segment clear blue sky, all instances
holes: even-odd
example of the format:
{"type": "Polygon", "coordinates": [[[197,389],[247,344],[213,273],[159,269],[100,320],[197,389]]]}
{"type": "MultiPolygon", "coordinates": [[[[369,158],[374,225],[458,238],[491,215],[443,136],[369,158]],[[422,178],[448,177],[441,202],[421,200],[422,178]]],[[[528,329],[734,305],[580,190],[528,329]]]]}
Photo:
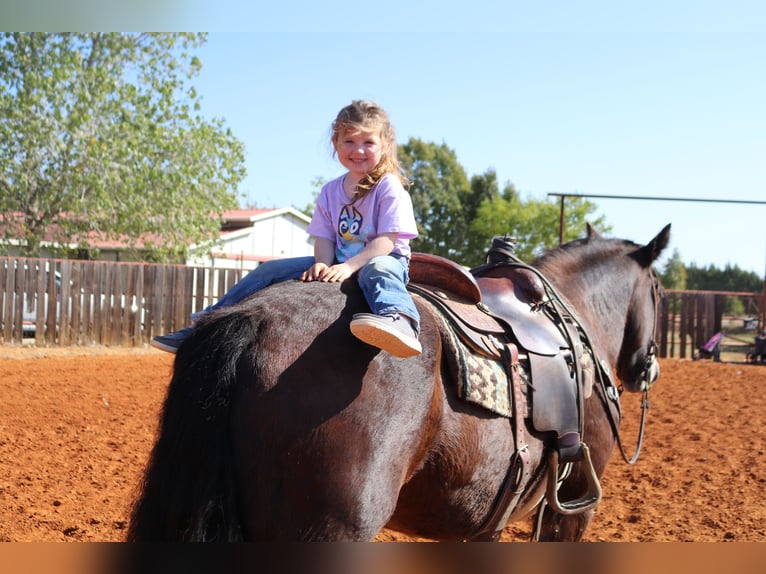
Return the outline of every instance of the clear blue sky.
{"type": "MultiPolygon", "coordinates": [[[[336,0],[288,2],[191,2],[160,0],[142,20],[120,19],[110,27],[175,30],[199,29],[212,31],[200,54],[204,70],[194,83],[202,96],[202,114],[221,118],[246,147],[247,177],[241,191],[260,207],[303,206],[312,201],[312,179],[341,173],[328,144],[328,126],[339,108],[355,98],[375,99],[389,112],[402,143],[412,136],[451,147],[470,176],[495,168],[500,183],[512,182],[523,195],[541,200],[554,193],[730,199],[766,201],[766,3],[759,0],[630,2],[477,0],[454,6],[442,0],[349,3],[336,0]]],[[[766,266],[766,206],[596,199],[599,211],[613,227],[613,235],[645,243],[667,223],[674,225],[669,254],[677,248],[684,262],[722,267],[730,263],[763,276],[766,266]]]]}

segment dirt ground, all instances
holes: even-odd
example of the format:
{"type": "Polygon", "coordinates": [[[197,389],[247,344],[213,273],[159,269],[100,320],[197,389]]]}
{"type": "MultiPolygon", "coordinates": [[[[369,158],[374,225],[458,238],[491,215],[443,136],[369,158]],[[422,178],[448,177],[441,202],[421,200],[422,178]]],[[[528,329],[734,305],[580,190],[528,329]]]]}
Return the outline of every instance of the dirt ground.
{"type": "MultiPolygon", "coordinates": [[[[171,374],[172,355],[148,349],[42,349],[0,346],[0,541],[123,541],[126,532],[128,509],[154,437],[159,409],[171,374]]],[[[586,541],[629,541],[766,542],[766,454],[766,367],[740,364],[667,360],[662,362],[662,376],[651,395],[651,406],[641,458],[635,466],[626,465],[616,452],[602,480],[604,497],[586,537],[586,541]]],[[[626,446],[632,449],[639,418],[639,396],[625,394],[623,402],[626,418],[622,426],[626,446]]],[[[502,541],[522,540],[527,536],[529,525],[521,522],[506,529],[502,541]]],[[[389,531],[381,532],[379,541],[412,540],[389,531]]]]}

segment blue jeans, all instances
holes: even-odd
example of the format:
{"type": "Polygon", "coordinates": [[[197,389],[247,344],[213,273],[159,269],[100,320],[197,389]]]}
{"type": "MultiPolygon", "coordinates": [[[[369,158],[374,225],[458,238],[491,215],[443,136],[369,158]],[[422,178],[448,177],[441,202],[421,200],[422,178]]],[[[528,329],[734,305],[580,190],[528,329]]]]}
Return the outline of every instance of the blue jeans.
{"type": "MultiPolygon", "coordinates": [[[[377,315],[400,313],[412,319],[415,332],[419,330],[419,314],[406,286],[409,279],[408,270],[408,259],[399,256],[387,255],[374,258],[358,271],[357,278],[358,284],[373,313],[377,315]]],[[[197,320],[201,314],[220,308],[235,305],[255,293],[275,283],[297,279],[315,263],[314,256],[305,256],[267,261],[249,272],[214,304],[193,315],[193,320],[197,320]]]]}
{"type": "Polygon", "coordinates": [[[412,320],[414,331],[419,334],[419,325],[420,317],[413,300],[406,287],[409,280],[408,268],[409,262],[407,258],[393,255],[377,256],[372,259],[358,271],[357,278],[359,286],[370,308],[375,315],[385,315],[399,313],[406,316],[412,320]]]}

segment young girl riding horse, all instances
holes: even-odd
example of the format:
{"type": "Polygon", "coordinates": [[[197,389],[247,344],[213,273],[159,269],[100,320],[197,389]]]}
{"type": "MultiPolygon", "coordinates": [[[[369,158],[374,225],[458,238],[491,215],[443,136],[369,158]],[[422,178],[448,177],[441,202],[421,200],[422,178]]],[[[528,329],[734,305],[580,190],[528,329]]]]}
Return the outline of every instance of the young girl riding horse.
{"type": "MultiPolygon", "coordinates": [[[[265,262],[249,273],[216,303],[193,316],[194,320],[215,309],[237,304],[256,292],[275,283],[298,279],[304,281],[341,282],[355,275],[372,313],[356,313],[350,324],[351,332],[359,339],[399,357],[419,355],[422,350],[418,338],[420,316],[406,287],[409,278],[410,240],[418,235],[412,204],[398,159],[394,130],[385,111],[373,102],[356,100],[341,110],[332,125],[331,138],[335,155],[347,172],[322,187],[308,231],[315,238],[314,256],[281,259],[265,262]]],[[[173,354],[192,332],[193,325],[175,332],[154,338],[150,345],[173,354]]]]}

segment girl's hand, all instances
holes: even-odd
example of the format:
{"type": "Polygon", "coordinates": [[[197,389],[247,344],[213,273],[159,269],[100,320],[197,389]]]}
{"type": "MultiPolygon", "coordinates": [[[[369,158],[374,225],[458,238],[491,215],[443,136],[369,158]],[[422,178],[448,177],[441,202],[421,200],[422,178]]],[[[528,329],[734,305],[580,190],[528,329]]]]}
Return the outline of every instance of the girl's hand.
{"type": "Polygon", "coordinates": [[[342,263],[329,266],[324,263],[316,263],[301,275],[301,280],[305,282],[317,281],[328,282],[340,282],[348,278],[355,272],[347,263],[342,263]]]}
{"type": "Polygon", "coordinates": [[[309,282],[319,280],[324,272],[329,268],[325,263],[316,263],[313,265],[301,275],[301,280],[305,282],[309,282]]]}
{"type": "Polygon", "coordinates": [[[350,277],[354,273],[354,269],[346,263],[339,263],[325,268],[319,275],[318,280],[325,282],[340,282],[350,277]]]}

